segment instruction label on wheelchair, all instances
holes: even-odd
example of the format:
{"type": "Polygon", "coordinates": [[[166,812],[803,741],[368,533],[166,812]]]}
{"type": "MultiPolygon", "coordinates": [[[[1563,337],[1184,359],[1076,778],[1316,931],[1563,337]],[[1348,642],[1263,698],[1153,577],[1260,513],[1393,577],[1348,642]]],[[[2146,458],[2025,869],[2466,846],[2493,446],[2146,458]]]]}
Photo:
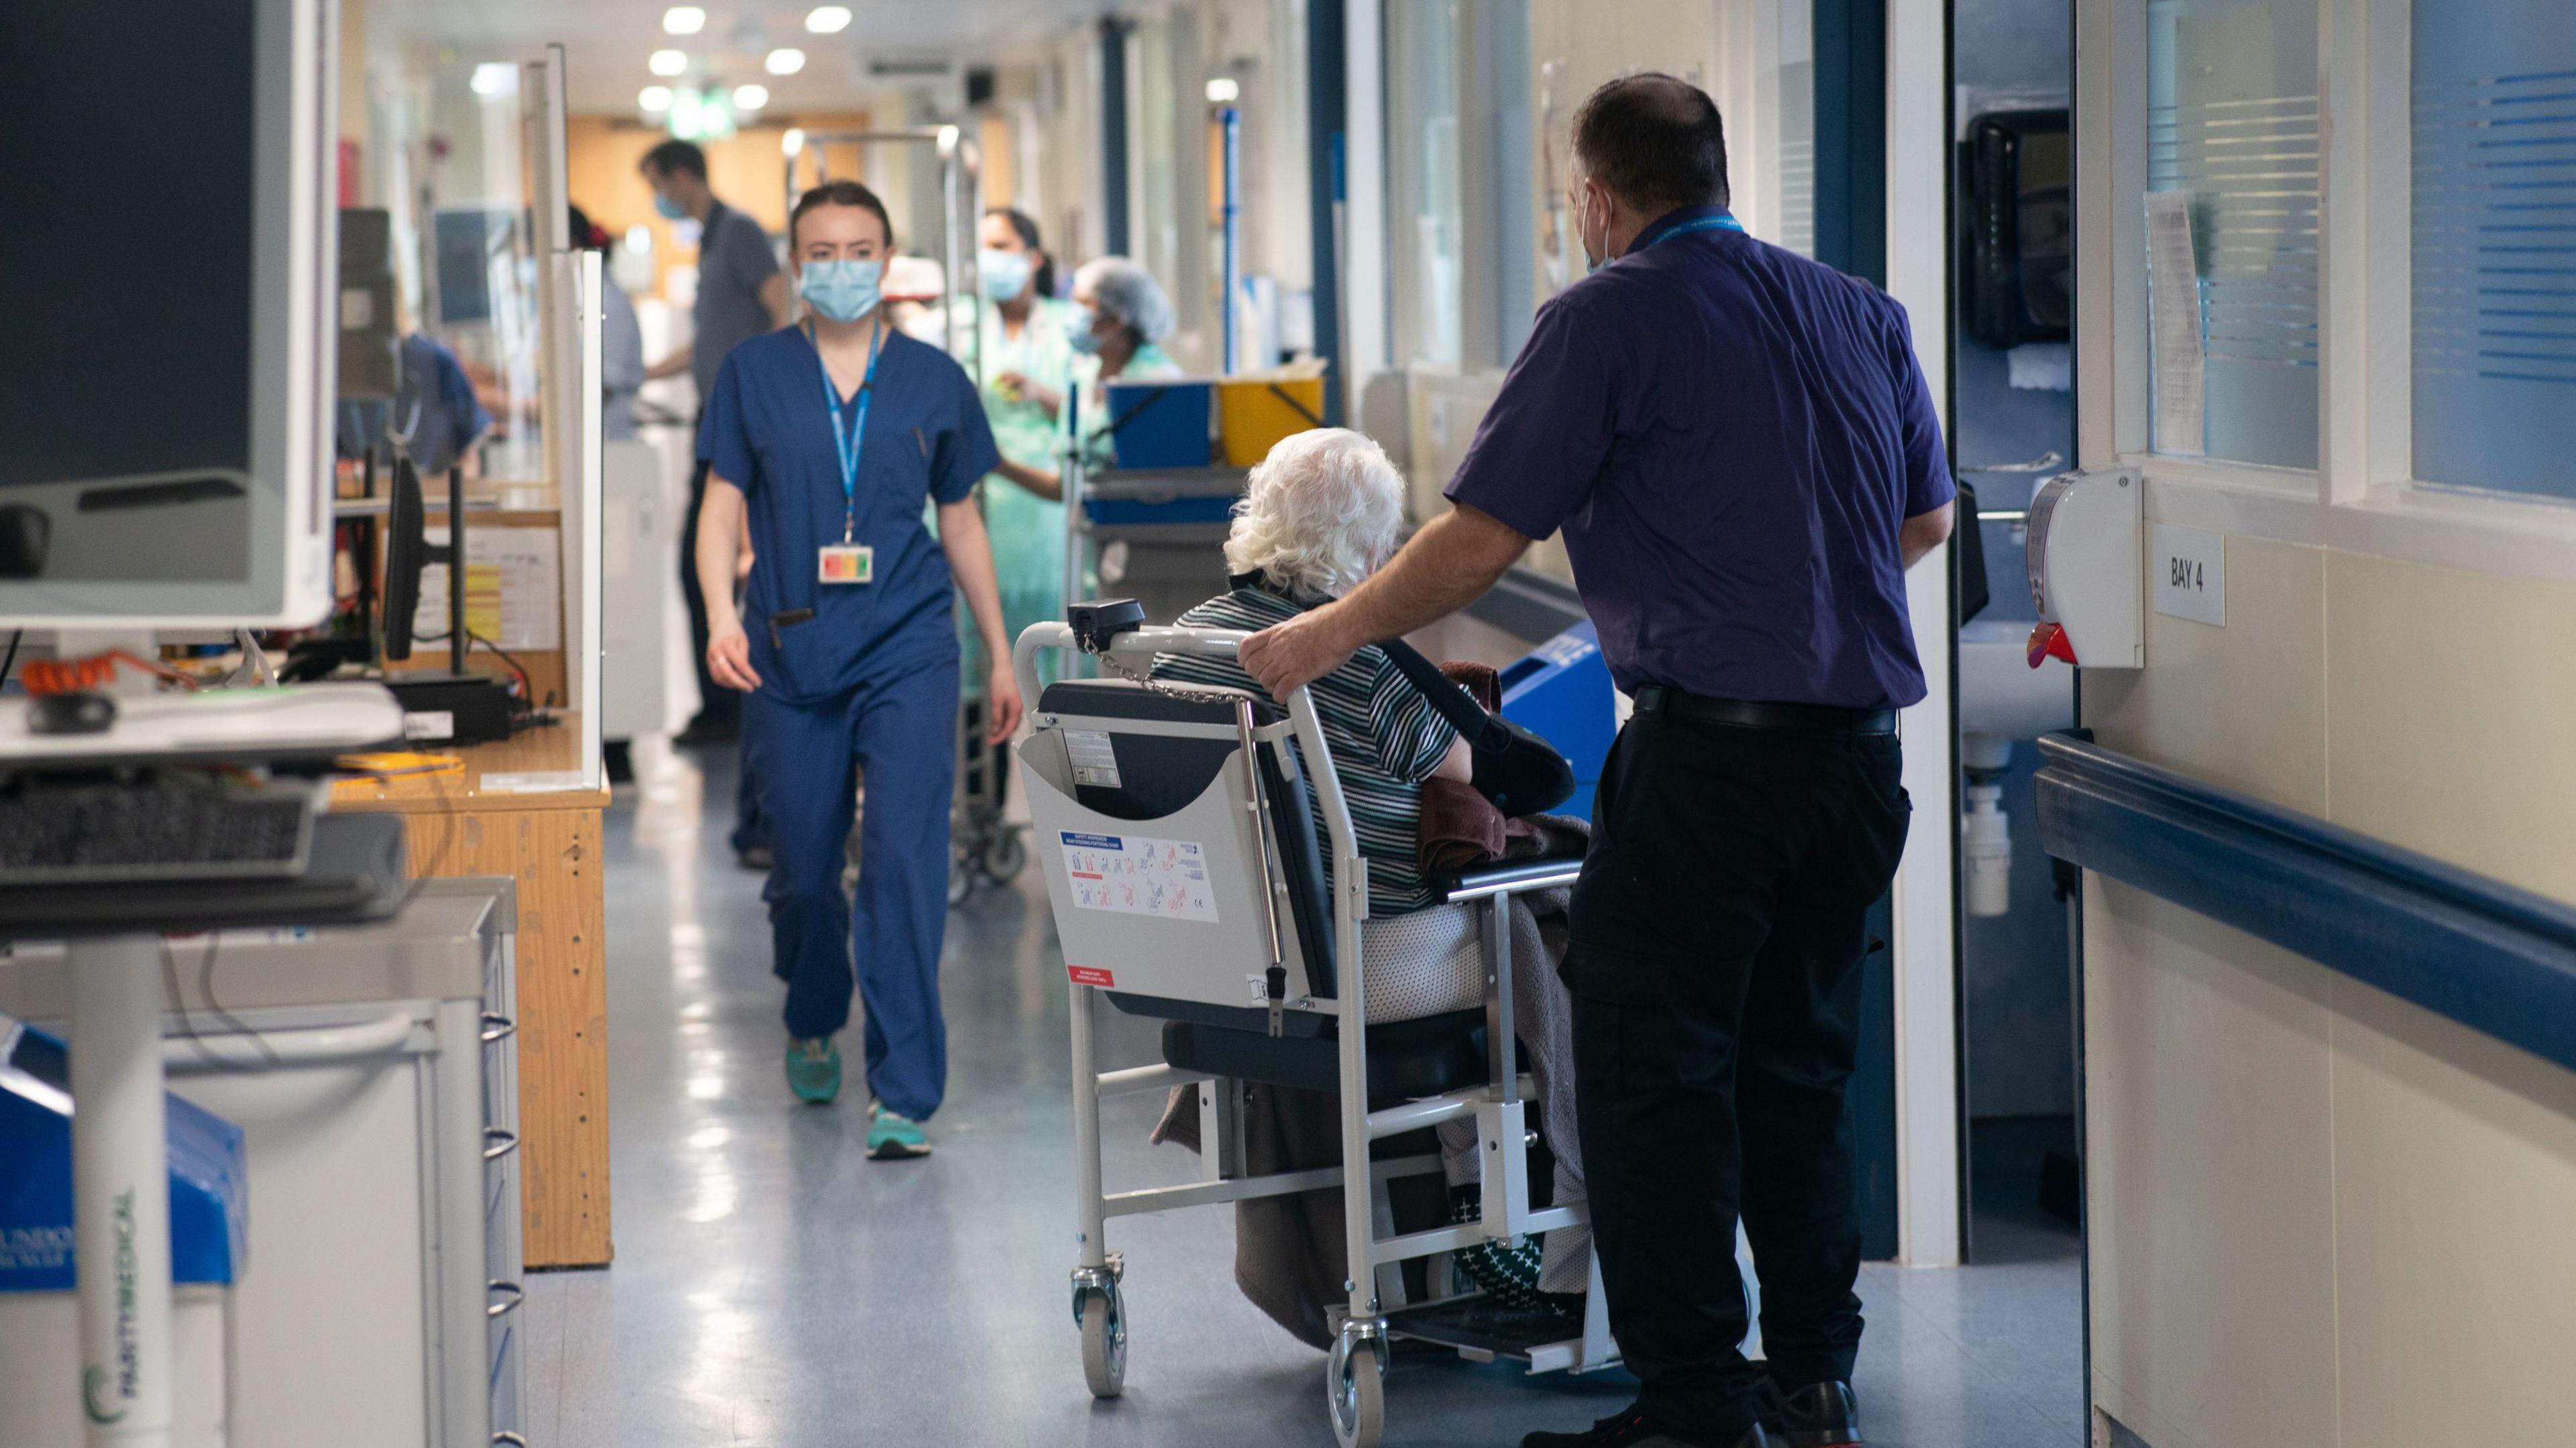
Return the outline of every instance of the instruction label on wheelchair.
{"type": "Polygon", "coordinates": [[[1066,832],[1059,833],[1074,902],[1079,908],[1160,918],[1215,923],[1218,919],[1203,847],[1199,842],[1066,832]]]}
{"type": "Polygon", "coordinates": [[[1106,732],[1065,728],[1062,735],[1076,784],[1080,786],[1094,786],[1116,789],[1123,785],[1110,735],[1106,732]]]}

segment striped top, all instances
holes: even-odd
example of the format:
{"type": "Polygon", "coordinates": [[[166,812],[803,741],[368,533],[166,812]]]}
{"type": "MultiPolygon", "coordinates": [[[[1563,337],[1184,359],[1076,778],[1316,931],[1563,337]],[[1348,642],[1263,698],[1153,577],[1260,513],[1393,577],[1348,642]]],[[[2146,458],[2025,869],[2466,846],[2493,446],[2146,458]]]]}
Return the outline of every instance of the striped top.
{"type": "MultiPolygon", "coordinates": [[[[1340,668],[1309,686],[1369,874],[1370,914],[1381,917],[1418,911],[1438,902],[1419,864],[1417,836],[1422,807],[1422,782],[1431,776],[1459,736],[1376,646],[1368,646],[1340,668]]],[[[1217,597],[1180,615],[1181,626],[1255,631],[1297,616],[1300,606],[1264,589],[1246,587],[1217,597]]],[[[1257,681],[1233,661],[1159,655],[1151,672],[1157,680],[1243,689],[1267,698],[1257,681]]],[[[1330,864],[1330,845],[1319,792],[1310,792],[1317,837],[1330,864]]]]}

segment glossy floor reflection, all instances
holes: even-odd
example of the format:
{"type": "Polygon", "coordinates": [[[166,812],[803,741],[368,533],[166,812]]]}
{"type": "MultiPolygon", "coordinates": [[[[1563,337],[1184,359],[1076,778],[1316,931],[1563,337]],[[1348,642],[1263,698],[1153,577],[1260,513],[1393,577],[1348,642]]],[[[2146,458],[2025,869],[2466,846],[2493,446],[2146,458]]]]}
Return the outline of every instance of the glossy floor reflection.
{"type": "MultiPolygon", "coordinates": [[[[638,751],[638,785],[620,789],[607,834],[615,1267],[536,1277],[527,1308],[530,1442],[541,1448],[658,1448],[662,1445],[1328,1445],[1320,1356],[1273,1327],[1231,1286],[1231,1214],[1209,1209],[1113,1223],[1112,1245],[1125,1252],[1132,1338],[1126,1397],[1097,1405],[1084,1390],[1066,1286],[1072,1253],[1066,992],[1039,881],[979,893],[952,917],[944,974],[953,1075],[928,1161],[869,1163],[853,1058],[852,1095],[831,1109],[795,1105],[781,1080],[782,1034],[757,878],[736,868],[723,841],[733,793],[725,759],[638,751]]],[[[1952,1271],[1867,1270],[1870,1323],[1860,1383],[1872,1443],[1891,1448],[2067,1448],[2081,1441],[2076,1283],[2069,1253],[2036,1250],[2009,1265],[1952,1271]]],[[[1627,1403],[1634,1384],[1623,1375],[1535,1378],[1440,1357],[1405,1357],[1389,1379],[1390,1444],[1509,1445],[1527,1428],[1580,1426],[1627,1403]]],[[[1105,1104],[1112,1186],[1184,1180],[1193,1159],[1143,1143],[1155,1101],[1129,1096],[1105,1104]]],[[[1149,1031],[1104,1014],[1104,1056],[1114,1065],[1147,1059],[1149,1031]]]]}

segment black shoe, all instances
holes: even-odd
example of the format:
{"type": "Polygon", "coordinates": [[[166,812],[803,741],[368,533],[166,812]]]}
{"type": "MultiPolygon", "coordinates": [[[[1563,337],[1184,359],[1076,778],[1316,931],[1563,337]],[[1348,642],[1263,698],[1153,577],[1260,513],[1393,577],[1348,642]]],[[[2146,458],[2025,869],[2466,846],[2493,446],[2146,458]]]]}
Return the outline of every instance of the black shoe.
{"type": "Polygon", "coordinates": [[[739,737],[739,726],[702,715],[692,720],[678,735],[673,736],[672,743],[677,747],[692,748],[735,743],[739,737]]]}
{"type": "Polygon", "coordinates": [[[1827,1381],[1784,1393],[1766,1378],[1762,1386],[1761,1412],[1763,1422],[1783,1448],[1862,1448],[1854,1390],[1847,1382],[1827,1381]]]}
{"type": "Polygon", "coordinates": [[[1685,1435],[1662,1424],[1634,1407],[1597,1422],[1590,1431],[1579,1433],[1532,1432],[1521,1440],[1520,1448],[1777,1448],[1758,1422],[1730,1443],[1685,1435]]]}

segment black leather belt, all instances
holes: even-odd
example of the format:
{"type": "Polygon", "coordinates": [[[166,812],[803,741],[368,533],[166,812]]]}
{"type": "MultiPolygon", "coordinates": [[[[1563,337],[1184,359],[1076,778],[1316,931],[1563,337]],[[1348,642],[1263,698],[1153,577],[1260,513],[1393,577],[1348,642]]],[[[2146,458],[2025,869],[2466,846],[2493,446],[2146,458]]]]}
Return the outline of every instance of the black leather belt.
{"type": "Polygon", "coordinates": [[[1635,711],[1641,718],[1662,714],[1692,722],[1736,727],[1869,736],[1894,735],[1898,716],[1895,710],[1729,700],[1693,695],[1661,685],[1647,685],[1635,693],[1635,711]]]}

